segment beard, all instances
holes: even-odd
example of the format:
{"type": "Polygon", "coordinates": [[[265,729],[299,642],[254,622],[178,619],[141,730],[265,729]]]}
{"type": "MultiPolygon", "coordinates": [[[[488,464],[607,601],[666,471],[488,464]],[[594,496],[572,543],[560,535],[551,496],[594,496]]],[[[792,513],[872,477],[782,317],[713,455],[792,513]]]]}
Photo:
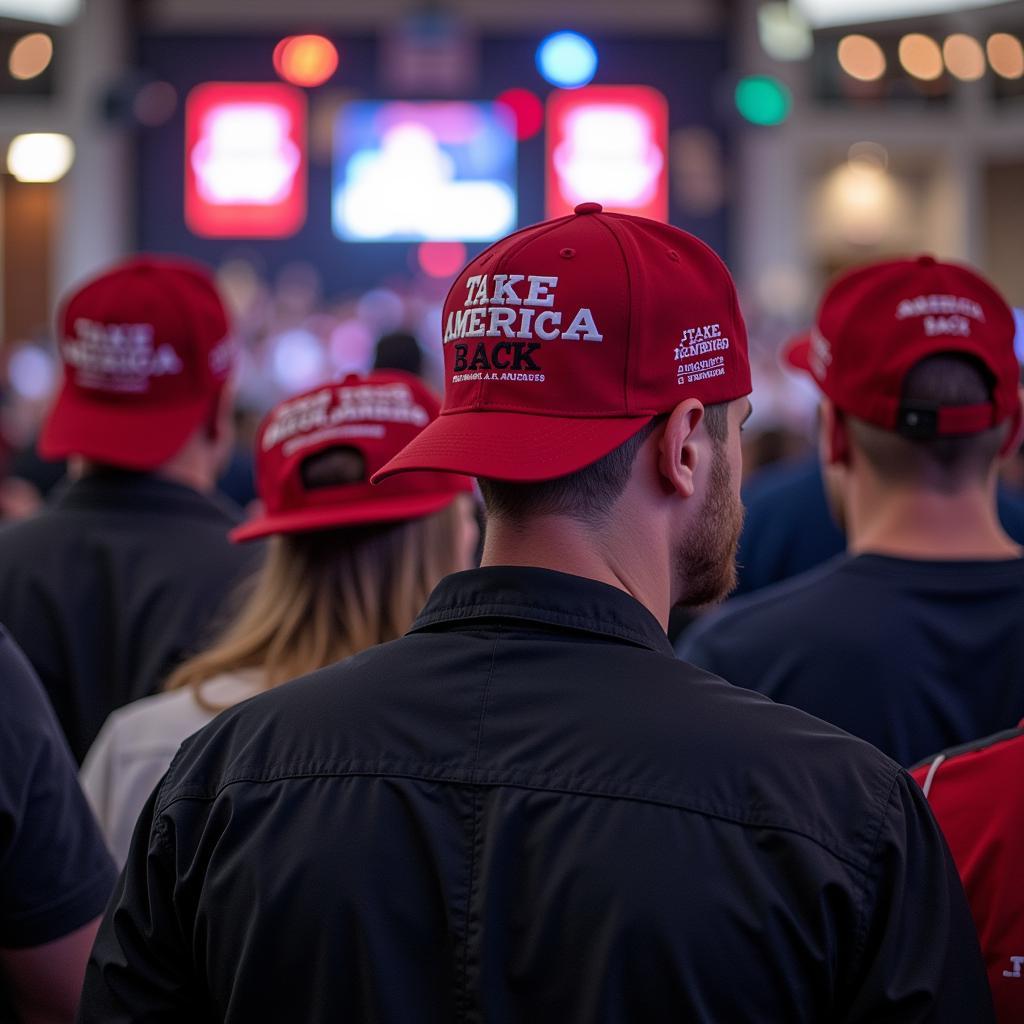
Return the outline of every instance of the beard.
{"type": "Polygon", "coordinates": [[[736,553],[743,522],[744,508],[732,488],[731,471],[722,444],[714,444],[708,491],[694,527],[684,539],[676,556],[676,581],[680,591],[676,606],[693,608],[719,601],[735,588],[737,581],[736,553]]]}

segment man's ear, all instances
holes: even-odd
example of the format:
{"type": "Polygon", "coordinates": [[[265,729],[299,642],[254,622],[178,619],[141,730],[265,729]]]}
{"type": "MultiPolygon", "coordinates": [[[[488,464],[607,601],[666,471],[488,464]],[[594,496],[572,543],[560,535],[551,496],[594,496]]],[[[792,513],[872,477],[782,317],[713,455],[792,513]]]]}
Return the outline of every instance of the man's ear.
{"type": "Polygon", "coordinates": [[[1009,458],[1015,454],[1024,439],[1024,388],[1019,388],[1018,393],[1018,405],[1012,418],[1010,428],[999,453],[1000,458],[1009,458]]]}
{"type": "Polygon", "coordinates": [[[698,399],[689,398],[678,404],[669,415],[659,443],[659,471],[667,492],[673,491],[682,497],[691,497],[696,489],[695,473],[699,460],[698,428],[704,418],[704,407],[698,399]]]}
{"type": "Polygon", "coordinates": [[[822,399],[820,407],[820,444],[823,463],[827,466],[834,465],[848,465],[850,458],[850,451],[848,425],[844,416],[828,399],[822,399]]]}

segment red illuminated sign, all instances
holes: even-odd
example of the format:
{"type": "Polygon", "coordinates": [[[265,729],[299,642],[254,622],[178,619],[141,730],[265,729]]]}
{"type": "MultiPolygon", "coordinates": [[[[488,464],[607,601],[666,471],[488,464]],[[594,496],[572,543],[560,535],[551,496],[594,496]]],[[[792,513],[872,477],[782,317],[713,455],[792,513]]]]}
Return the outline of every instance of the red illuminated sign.
{"type": "Polygon", "coordinates": [[[306,98],[300,90],[281,84],[247,83],[206,83],[190,91],[186,106],[185,220],[192,233],[209,237],[285,237],[293,234],[302,226],[306,216],[306,98]]]}
{"type": "Polygon", "coordinates": [[[592,86],[571,90],[557,90],[548,97],[546,153],[546,202],[548,218],[568,214],[581,202],[598,201],[608,210],[630,213],[664,221],[668,218],[667,148],[668,144],[668,104],[663,94],[647,86],[592,86]]]}

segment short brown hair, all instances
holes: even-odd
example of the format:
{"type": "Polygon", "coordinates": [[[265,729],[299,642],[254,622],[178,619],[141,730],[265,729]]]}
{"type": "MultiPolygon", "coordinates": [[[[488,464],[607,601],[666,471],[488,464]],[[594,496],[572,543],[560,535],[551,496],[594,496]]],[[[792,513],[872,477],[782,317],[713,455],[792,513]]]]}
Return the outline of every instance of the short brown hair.
{"type": "MultiPolygon", "coordinates": [[[[597,522],[606,519],[611,509],[626,487],[639,450],[656,429],[666,423],[667,413],[655,417],[625,442],[595,462],[571,474],[546,481],[522,483],[480,478],[479,483],[488,517],[499,518],[512,523],[521,523],[533,517],[545,515],[563,515],[587,522],[597,522]]],[[[728,428],[727,403],[705,406],[704,423],[714,443],[724,443],[728,428]]]]}
{"type": "MultiPolygon", "coordinates": [[[[971,435],[916,439],[851,418],[850,431],[854,443],[881,478],[894,483],[927,483],[942,490],[955,490],[965,483],[984,478],[1000,453],[1008,428],[1005,424],[971,435]]],[[[941,353],[922,360],[911,369],[904,382],[902,396],[904,401],[941,406],[955,406],[983,404],[992,400],[993,381],[987,370],[972,357],[958,353],[941,353]]]]}

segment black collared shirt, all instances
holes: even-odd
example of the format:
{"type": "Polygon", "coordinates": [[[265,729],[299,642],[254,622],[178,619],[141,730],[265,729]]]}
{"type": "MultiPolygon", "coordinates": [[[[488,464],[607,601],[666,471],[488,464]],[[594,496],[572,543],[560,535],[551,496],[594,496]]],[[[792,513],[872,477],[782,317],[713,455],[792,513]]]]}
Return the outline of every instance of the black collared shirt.
{"type": "Polygon", "coordinates": [[[604,584],[538,569],[490,567],[444,579],[408,635],[237,706],[186,742],[144,812],[88,968],[81,1021],[297,1021],[658,1022],[990,1021],[991,1011],[984,971],[963,890],[922,795],[909,776],[873,748],[823,723],[678,662],[656,620],[632,597],[604,584]]]}
{"type": "Polygon", "coordinates": [[[177,483],[142,474],[110,472],[87,477],[69,485],[39,517],[0,529],[0,618],[39,674],[75,756],[80,761],[111,710],[158,690],[171,668],[200,645],[228,594],[254,566],[260,552],[228,542],[227,532],[238,520],[229,507],[177,483]]]}

